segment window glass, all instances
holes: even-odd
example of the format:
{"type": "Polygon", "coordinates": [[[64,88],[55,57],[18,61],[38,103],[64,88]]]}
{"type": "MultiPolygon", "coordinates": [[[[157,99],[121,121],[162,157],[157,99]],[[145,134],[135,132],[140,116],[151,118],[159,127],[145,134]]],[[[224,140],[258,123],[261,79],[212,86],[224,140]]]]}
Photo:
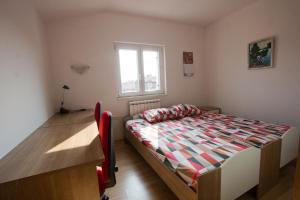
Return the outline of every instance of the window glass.
{"type": "Polygon", "coordinates": [[[159,53],[158,51],[154,51],[144,50],[143,53],[143,62],[145,89],[146,92],[152,91],[156,91],[160,90],[160,72],[159,53]]]}
{"type": "Polygon", "coordinates": [[[132,93],[139,92],[139,87],[138,60],[138,54],[137,50],[125,49],[119,49],[119,58],[121,77],[121,87],[122,93],[132,93]]]}

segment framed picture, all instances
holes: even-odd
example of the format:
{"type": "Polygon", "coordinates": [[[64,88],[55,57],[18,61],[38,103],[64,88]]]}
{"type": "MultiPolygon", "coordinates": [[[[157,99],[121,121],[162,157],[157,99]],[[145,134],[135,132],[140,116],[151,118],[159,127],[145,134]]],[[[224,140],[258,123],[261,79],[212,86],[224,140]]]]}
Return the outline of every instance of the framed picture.
{"type": "Polygon", "coordinates": [[[270,37],[272,38],[268,38],[250,43],[248,49],[248,67],[249,69],[253,69],[268,68],[273,67],[273,61],[274,41],[274,37],[270,37]]]}
{"type": "Polygon", "coordinates": [[[183,63],[186,64],[193,64],[193,52],[183,52],[183,63]]]}
{"type": "Polygon", "coordinates": [[[192,77],[194,74],[194,67],[193,63],[194,61],[193,56],[193,52],[183,52],[183,68],[184,76],[187,77],[192,77]]]}

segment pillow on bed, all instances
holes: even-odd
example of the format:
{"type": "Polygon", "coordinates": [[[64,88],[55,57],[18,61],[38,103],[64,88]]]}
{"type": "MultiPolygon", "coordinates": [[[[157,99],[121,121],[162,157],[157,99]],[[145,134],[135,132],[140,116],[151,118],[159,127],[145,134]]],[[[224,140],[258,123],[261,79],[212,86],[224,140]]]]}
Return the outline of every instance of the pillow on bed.
{"type": "Polygon", "coordinates": [[[201,113],[201,111],[197,106],[189,104],[183,104],[186,110],[185,115],[186,116],[200,115],[201,113]]]}
{"type": "Polygon", "coordinates": [[[157,109],[153,109],[144,111],[143,114],[144,118],[149,122],[152,123],[161,122],[166,120],[175,119],[177,118],[177,114],[176,112],[171,110],[167,108],[159,108],[157,109]]]}
{"type": "Polygon", "coordinates": [[[176,112],[177,118],[182,118],[186,116],[186,109],[184,105],[183,104],[179,104],[177,105],[172,106],[169,108],[172,112],[176,112]]]}
{"type": "Polygon", "coordinates": [[[197,106],[189,104],[180,104],[176,105],[169,108],[175,111],[176,113],[177,111],[177,118],[182,118],[187,116],[200,115],[201,113],[201,111],[197,106]]]}

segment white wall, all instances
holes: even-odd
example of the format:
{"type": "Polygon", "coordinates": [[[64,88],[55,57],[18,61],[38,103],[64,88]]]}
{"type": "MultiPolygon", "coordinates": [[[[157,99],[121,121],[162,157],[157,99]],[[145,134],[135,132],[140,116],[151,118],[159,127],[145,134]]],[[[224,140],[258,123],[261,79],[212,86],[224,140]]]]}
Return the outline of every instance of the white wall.
{"type": "MultiPolygon", "coordinates": [[[[87,16],[69,18],[62,20],[47,23],[47,36],[50,50],[51,66],[54,75],[56,102],[58,107],[61,94],[61,88],[63,84],[68,84],[71,89],[66,95],[66,107],[74,109],[85,107],[90,108],[94,107],[96,100],[102,100],[105,110],[111,110],[114,116],[120,117],[128,114],[128,99],[117,100],[117,81],[118,73],[114,55],[113,41],[119,41],[158,44],[166,45],[166,63],[167,85],[168,95],[159,97],[164,105],[186,102],[188,103],[201,104],[205,102],[203,82],[203,68],[202,64],[203,60],[203,30],[194,26],[180,24],[168,21],[111,13],[100,13],[87,16]],[[191,78],[184,78],[182,66],[182,51],[194,51],[195,69],[195,76],[191,78]],[[70,64],[82,63],[90,65],[91,69],[85,74],[79,75],[70,70],[70,64]]],[[[114,121],[120,126],[122,126],[121,122],[114,121]]]]}
{"type": "Polygon", "coordinates": [[[46,120],[50,117],[53,112],[51,105],[49,90],[49,73],[47,70],[44,41],[42,30],[42,25],[32,5],[28,1],[6,0],[0,1],[0,95],[0,158],[13,148],[37,128],[46,120]]]}
{"type": "Polygon", "coordinates": [[[230,15],[207,27],[205,31],[205,69],[208,100],[210,104],[220,106],[226,112],[252,118],[264,120],[272,122],[282,122],[291,124],[300,127],[300,61],[300,0],[261,0],[252,5],[230,15]],[[247,70],[247,48],[249,42],[264,38],[275,35],[276,39],[275,68],[256,70],[247,70]]]}
{"type": "Polygon", "coordinates": [[[0,158],[20,142],[53,114],[53,107],[51,103],[51,91],[54,95],[54,101],[58,110],[62,85],[67,84],[72,88],[66,95],[66,107],[73,109],[85,107],[92,108],[97,100],[103,101],[105,110],[109,110],[113,112],[117,133],[117,138],[121,137],[122,117],[128,113],[128,101],[133,99],[117,100],[117,70],[114,57],[113,41],[121,41],[160,44],[166,45],[167,82],[168,95],[159,97],[163,105],[167,105],[184,102],[196,104],[208,104],[220,106],[225,112],[268,121],[289,123],[300,127],[300,69],[299,64],[300,36],[300,2],[296,0],[261,0],[256,3],[210,25],[204,30],[198,27],[176,23],[169,21],[111,13],[102,13],[48,22],[46,32],[50,58],[51,72],[47,69],[47,55],[43,33],[44,27],[30,2],[14,0],[2,0],[0,4],[0,111],[0,158]],[[249,42],[269,36],[276,36],[275,68],[260,70],[247,70],[247,46],[249,42]],[[191,78],[184,78],[182,74],[182,51],[193,51],[195,62],[195,76],[191,78]],[[71,71],[69,66],[76,63],[90,64],[91,68],[86,74],[81,76],[71,71]]]}

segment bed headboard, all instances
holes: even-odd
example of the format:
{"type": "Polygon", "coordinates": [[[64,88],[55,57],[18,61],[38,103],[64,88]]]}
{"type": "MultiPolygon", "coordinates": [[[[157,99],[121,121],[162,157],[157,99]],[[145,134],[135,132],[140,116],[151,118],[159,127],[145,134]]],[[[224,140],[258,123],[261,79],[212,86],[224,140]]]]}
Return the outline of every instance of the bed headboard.
{"type": "Polygon", "coordinates": [[[138,101],[129,102],[129,106],[130,116],[137,114],[149,109],[159,108],[161,106],[160,101],[160,99],[154,99],[150,100],[146,100],[138,101]]]}

